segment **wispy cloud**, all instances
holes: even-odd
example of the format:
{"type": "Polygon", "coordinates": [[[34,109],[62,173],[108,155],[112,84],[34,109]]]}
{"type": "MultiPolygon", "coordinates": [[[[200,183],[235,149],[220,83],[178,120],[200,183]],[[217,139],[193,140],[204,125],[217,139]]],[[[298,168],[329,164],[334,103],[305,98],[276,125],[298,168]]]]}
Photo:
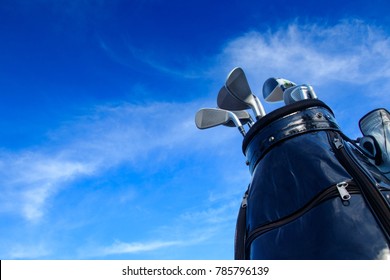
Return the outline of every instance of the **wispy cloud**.
{"type": "Polygon", "coordinates": [[[23,152],[18,154],[6,153],[1,154],[3,160],[0,170],[1,177],[0,181],[1,187],[1,192],[0,201],[2,205],[0,208],[0,212],[19,212],[28,220],[35,221],[41,218],[43,214],[43,209],[48,198],[57,193],[64,183],[71,181],[76,177],[90,174],[94,170],[86,163],[78,162],[63,158],[56,157],[59,155],[45,154],[38,152],[23,152]]]}
{"type": "MultiPolygon", "coordinates": [[[[221,180],[221,186],[215,186],[208,191],[213,194],[209,196],[205,193],[204,197],[195,205],[189,205],[186,209],[178,208],[181,211],[175,211],[175,215],[170,216],[170,219],[164,220],[162,225],[157,226],[145,231],[145,237],[140,237],[137,242],[133,239],[127,240],[123,237],[108,245],[103,241],[96,240],[85,246],[78,248],[78,258],[142,258],[146,252],[148,256],[156,256],[165,259],[183,258],[179,251],[197,250],[204,250],[205,244],[209,244],[213,243],[214,249],[220,246],[220,250],[224,252],[227,259],[232,257],[233,244],[235,225],[239,203],[245,189],[241,183],[237,184],[237,178],[230,181],[229,179],[221,180]],[[212,241],[217,238],[218,242],[212,241]]],[[[212,256],[205,255],[203,258],[212,258],[212,256]]]]}
{"type": "MultiPolygon", "coordinates": [[[[390,79],[390,40],[385,32],[379,27],[368,25],[364,22],[356,20],[342,21],[338,25],[305,24],[293,23],[265,33],[256,31],[249,32],[233,40],[227,44],[218,60],[223,62],[229,68],[236,66],[241,66],[248,71],[250,78],[263,81],[270,76],[280,76],[291,79],[299,83],[310,83],[318,85],[323,85],[331,82],[340,81],[358,85],[376,82],[381,79],[390,79]]],[[[382,98],[386,95],[381,90],[382,98]]]]}
{"type": "Polygon", "coordinates": [[[149,163],[148,159],[153,151],[155,162],[162,161],[176,156],[180,157],[178,151],[186,153],[192,153],[197,149],[211,147],[221,142],[221,134],[217,137],[201,137],[194,124],[194,115],[199,105],[192,104],[159,103],[144,105],[137,105],[124,103],[119,105],[106,105],[95,108],[88,114],[74,118],[65,125],[51,133],[51,138],[46,146],[27,148],[20,152],[1,151],[0,175],[1,201],[0,212],[15,212],[20,214],[29,221],[37,221],[44,215],[47,201],[70,183],[87,176],[93,176],[103,173],[113,167],[123,164],[128,164],[140,169],[145,168],[149,163]]]}
{"type": "Polygon", "coordinates": [[[191,239],[175,240],[169,241],[155,240],[143,242],[131,242],[115,241],[111,244],[106,246],[102,246],[96,245],[88,247],[84,247],[79,249],[79,257],[82,258],[117,258],[121,256],[127,256],[130,258],[134,257],[138,257],[144,253],[149,252],[155,254],[159,252],[165,252],[165,258],[169,259],[172,255],[171,251],[183,247],[190,247],[199,243],[205,240],[205,238],[201,236],[205,234],[201,234],[197,238],[191,239]]]}
{"type": "Polygon", "coordinates": [[[79,248],[79,258],[86,258],[90,257],[97,258],[108,258],[106,257],[116,258],[126,256],[136,258],[147,252],[158,254],[160,258],[172,259],[174,255],[171,250],[178,250],[182,248],[188,248],[188,251],[192,247],[210,241],[217,236],[223,245],[232,248],[231,241],[233,237],[235,217],[236,217],[237,204],[230,201],[227,206],[226,204],[210,206],[204,210],[190,210],[174,218],[174,223],[154,229],[153,231],[158,238],[143,242],[128,242],[116,240],[111,245],[100,245],[94,244],[79,248]],[[228,245],[223,240],[226,236],[228,233],[228,245]]]}
{"type": "Polygon", "coordinates": [[[88,253],[97,256],[102,257],[111,255],[126,254],[132,254],[145,252],[158,250],[170,247],[178,246],[184,243],[180,241],[153,241],[149,243],[128,243],[117,241],[111,245],[104,247],[96,249],[97,250],[88,253]]]}
{"type": "MultiPolygon", "coordinates": [[[[250,81],[254,81],[258,84],[271,76],[284,77],[299,83],[309,83],[319,86],[340,82],[355,85],[369,85],[390,77],[390,40],[387,33],[378,26],[368,24],[363,21],[351,19],[342,21],[335,25],[330,25],[318,23],[308,24],[300,24],[298,20],[287,25],[260,32],[255,30],[246,33],[226,43],[221,50],[220,54],[214,57],[201,57],[196,60],[182,57],[182,61],[188,60],[188,63],[182,63],[181,67],[172,66],[166,62],[156,53],[143,49],[138,49],[126,40],[120,48],[116,49],[100,38],[100,44],[103,50],[115,61],[128,67],[134,68],[134,61],[138,61],[168,75],[184,78],[204,78],[221,81],[233,67],[240,66],[244,68],[250,81]],[[185,65],[191,65],[191,70],[186,69],[185,65]]],[[[388,98],[385,90],[373,90],[373,95],[388,98]]]]}
{"type": "Polygon", "coordinates": [[[18,244],[10,245],[9,252],[7,256],[2,256],[9,259],[38,259],[43,258],[51,254],[52,252],[48,249],[44,243],[40,243],[40,244],[27,245],[18,244]]]}
{"type": "Polygon", "coordinates": [[[194,58],[186,57],[181,54],[180,58],[170,56],[168,61],[165,55],[160,54],[154,50],[150,50],[138,48],[128,40],[124,38],[122,45],[110,45],[109,40],[105,40],[101,37],[99,37],[99,44],[109,58],[116,63],[135,70],[140,71],[145,66],[153,70],[164,74],[182,79],[185,78],[190,79],[201,78],[203,74],[200,68],[196,69],[199,71],[194,70],[193,63],[194,58]],[[143,67],[137,67],[140,63],[143,67]]]}

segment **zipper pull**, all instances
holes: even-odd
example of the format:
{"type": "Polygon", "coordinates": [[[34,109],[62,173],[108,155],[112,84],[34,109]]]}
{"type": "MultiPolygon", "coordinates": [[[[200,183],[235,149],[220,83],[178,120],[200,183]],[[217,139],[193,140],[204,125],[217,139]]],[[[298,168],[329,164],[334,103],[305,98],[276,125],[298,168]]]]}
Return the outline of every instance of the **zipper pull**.
{"type": "Polygon", "coordinates": [[[336,149],[339,149],[343,147],[344,146],[342,142],[339,138],[334,138],[333,140],[334,146],[335,144],[336,149]]]}
{"type": "Polygon", "coordinates": [[[247,191],[244,195],[241,205],[242,208],[246,208],[247,206],[247,201],[248,195],[247,191]]]}
{"type": "Polygon", "coordinates": [[[351,196],[347,190],[348,184],[347,182],[341,182],[336,185],[336,186],[342,200],[344,201],[348,201],[351,197],[351,196]]]}

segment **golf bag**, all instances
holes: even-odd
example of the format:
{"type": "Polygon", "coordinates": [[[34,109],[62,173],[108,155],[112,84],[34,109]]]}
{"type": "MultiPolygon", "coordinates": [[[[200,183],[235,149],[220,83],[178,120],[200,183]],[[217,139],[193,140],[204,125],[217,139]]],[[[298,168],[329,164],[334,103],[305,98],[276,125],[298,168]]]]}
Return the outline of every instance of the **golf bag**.
{"type": "Polygon", "coordinates": [[[314,98],[297,102],[274,111],[260,119],[248,132],[243,142],[243,149],[251,175],[251,181],[239,211],[236,230],[235,245],[235,259],[383,259],[390,258],[390,191],[389,166],[390,132],[389,113],[385,110],[372,112],[361,120],[360,127],[364,136],[359,144],[345,136],[336,121],[332,110],[324,103],[314,98]],[[383,133],[378,136],[372,131],[376,120],[383,133]],[[379,112],[385,114],[381,120],[375,119],[379,112]],[[383,120],[387,120],[384,126],[383,120]]]}

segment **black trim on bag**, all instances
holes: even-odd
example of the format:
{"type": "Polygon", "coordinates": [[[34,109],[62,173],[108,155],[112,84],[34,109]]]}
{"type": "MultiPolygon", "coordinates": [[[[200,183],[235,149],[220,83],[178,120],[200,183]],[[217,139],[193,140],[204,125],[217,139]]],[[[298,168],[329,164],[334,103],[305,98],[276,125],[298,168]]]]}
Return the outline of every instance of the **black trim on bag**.
{"type": "Polygon", "coordinates": [[[290,105],[284,106],[267,114],[255,123],[251,129],[247,133],[243,141],[242,148],[244,154],[247,147],[250,142],[257,133],[263,128],[276,120],[293,113],[299,111],[304,110],[311,107],[322,107],[328,110],[334,118],[334,114],[330,107],[329,107],[323,102],[317,99],[308,99],[306,100],[299,101],[290,105]]]}
{"type": "Polygon", "coordinates": [[[304,100],[296,103],[299,105],[290,106],[286,106],[287,109],[283,108],[276,110],[277,114],[269,114],[273,116],[267,118],[268,115],[258,121],[249,131],[248,136],[244,138],[243,149],[250,172],[253,173],[257,164],[272,148],[289,139],[303,134],[329,130],[339,131],[340,129],[331,111],[318,100],[304,100]],[[315,105],[321,105],[321,106],[313,106],[315,105]],[[253,136],[251,136],[250,131],[253,136]]]}

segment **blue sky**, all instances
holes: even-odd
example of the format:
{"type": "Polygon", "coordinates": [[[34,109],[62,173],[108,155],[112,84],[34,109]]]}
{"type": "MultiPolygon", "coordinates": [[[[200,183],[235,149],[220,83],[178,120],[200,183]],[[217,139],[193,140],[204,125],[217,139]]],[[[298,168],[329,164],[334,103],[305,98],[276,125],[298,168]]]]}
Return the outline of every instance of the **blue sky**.
{"type": "Polygon", "coordinates": [[[230,70],[237,66],[243,67],[254,94],[260,97],[267,113],[283,104],[267,104],[262,100],[261,89],[264,81],[270,76],[283,77],[298,83],[312,84],[319,98],[332,108],[344,132],[354,139],[360,135],[357,122],[366,112],[379,107],[390,108],[390,18],[387,12],[389,5],[386,1],[249,1],[188,1],[136,0],[130,1],[0,0],[0,259],[232,259],[235,222],[240,201],[250,178],[241,149],[242,137],[236,129],[221,127],[200,131],[194,125],[194,115],[200,107],[216,107],[216,96],[230,70]]]}

